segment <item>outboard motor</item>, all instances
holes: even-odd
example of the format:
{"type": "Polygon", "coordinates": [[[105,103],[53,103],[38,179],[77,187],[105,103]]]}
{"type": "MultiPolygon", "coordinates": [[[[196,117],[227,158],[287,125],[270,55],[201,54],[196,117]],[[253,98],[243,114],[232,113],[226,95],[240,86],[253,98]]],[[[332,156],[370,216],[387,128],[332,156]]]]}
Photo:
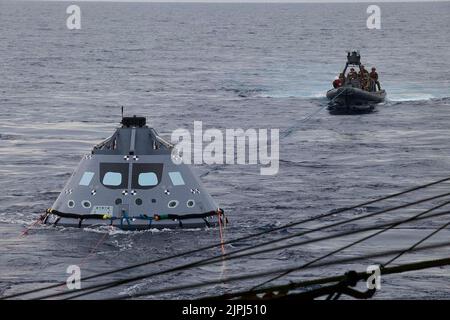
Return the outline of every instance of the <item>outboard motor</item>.
{"type": "Polygon", "coordinates": [[[360,65],[360,61],[361,59],[360,55],[358,51],[354,51],[350,52],[347,52],[347,63],[349,64],[356,65],[360,65]]]}

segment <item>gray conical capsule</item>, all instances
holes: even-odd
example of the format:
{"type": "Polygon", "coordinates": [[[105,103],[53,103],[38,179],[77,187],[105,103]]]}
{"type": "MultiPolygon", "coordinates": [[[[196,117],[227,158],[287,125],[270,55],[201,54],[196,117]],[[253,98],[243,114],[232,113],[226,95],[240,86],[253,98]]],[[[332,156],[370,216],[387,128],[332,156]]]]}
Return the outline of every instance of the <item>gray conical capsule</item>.
{"type": "Polygon", "coordinates": [[[122,118],[122,126],[118,128],[112,136],[94,147],[91,153],[84,156],[45,218],[45,223],[69,226],[83,227],[97,225],[113,225],[126,230],[139,230],[151,228],[175,228],[179,227],[194,228],[216,225],[223,212],[203,187],[188,165],[184,164],[175,164],[172,160],[172,145],[159,137],[155,130],[146,126],[146,118],[133,116],[122,118]]]}

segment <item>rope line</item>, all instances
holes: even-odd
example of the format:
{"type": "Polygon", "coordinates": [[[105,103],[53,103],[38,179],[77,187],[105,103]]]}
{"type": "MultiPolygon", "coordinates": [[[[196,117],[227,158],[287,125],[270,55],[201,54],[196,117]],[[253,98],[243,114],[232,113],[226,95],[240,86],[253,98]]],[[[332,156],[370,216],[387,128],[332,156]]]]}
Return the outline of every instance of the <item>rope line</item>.
{"type": "MultiPolygon", "coordinates": [[[[417,215],[417,217],[412,217],[407,219],[399,220],[374,226],[362,228],[356,230],[346,231],[335,234],[288,244],[281,246],[251,252],[238,255],[231,256],[229,255],[238,251],[234,251],[228,254],[225,254],[226,260],[231,260],[253,255],[270,252],[293,247],[317,242],[358,233],[372,230],[376,228],[380,228],[411,221],[431,218],[450,214],[450,211],[446,211],[423,217],[423,215],[432,211],[449,203],[449,201],[427,210],[417,215]]],[[[159,275],[176,271],[182,271],[194,267],[203,266],[219,262],[219,258],[224,258],[224,256],[220,255],[214,257],[179,266],[156,273],[150,273],[126,279],[84,287],[83,289],[78,290],[78,292],[93,289],[98,289],[94,291],[90,291],[90,293],[105,290],[113,287],[159,275]]],[[[71,293],[73,292],[68,292],[64,293],[52,294],[42,297],[42,299],[49,298],[71,293]]],[[[78,295],[82,296],[83,294],[78,295]]]]}
{"type": "MultiPolygon", "coordinates": [[[[344,236],[367,231],[373,229],[372,227],[368,227],[363,229],[350,231],[351,232],[342,232],[337,235],[327,236],[315,239],[307,240],[300,244],[306,244],[318,242],[320,241],[332,239],[336,237],[344,236]]],[[[94,289],[90,291],[78,294],[74,296],[70,297],[71,298],[79,297],[93,293],[105,290],[117,286],[117,285],[109,283],[98,285],[85,288],[85,290],[94,289]]],[[[419,220],[437,217],[450,214],[450,211],[446,211],[434,214],[425,217],[421,217],[417,218],[417,222],[419,220]]],[[[51,298],[56,296],[60,296],[62,294],[55,294],[42,297],[42,299],[51,298]]],[[[375,228],[385,227],[391,225],[391,223],[376,225],[375,228]]],[[[406,220],[397,221],[394,223],[409,222],[415,218],[409,218],[406,220]]],[[[229,260],[239,258],[234,256],[228,259],[229,260]]],[[[199,266],[205,265],[207,264],[199,264],[199,266]]],[[[67,292],[62,295],[69,294],[69,292],[67,292]]],[[[80,290],[77,291],[80,292],[80,290]]]]}
{"type": "Polygon", "coordinates": [[[223,234],[222,219],[219,211],[218,213],[218,216],[219,232],[221,247],[222,256],[223,255],[225,255],[224,239],[223,234]]]}
{"type": "MultiPolygon", "coordinates": [[[[82,259],[80,263],[80,267],[82,267],[88,258],[89,259],[92,255],[97,249],[102,244],[103,244],[109,234],[110,233],[106,232],[104,234],[98,241],[95,245],[95,246],[91,248],[90,252],[82,259]]],[[[109,226],[110,230],[112,226],[109,226]]]]}
{"type": "MultiPolygon", "coordinates": [[[[249,247],[237,250],[227,253],[200,260],[161,271],[157,272],[153,272],[120,280],[89,286],[79,289],[78,292],[103,287],[108,288],[156,276],[172,272],[185,270],[194,267],[219,262],[216,260],[228,260],[245,257],[251,255],[270,252],[305,244],[305,242],[289,244],[281,246],[238,255],[231,257],[229,256],[232,255],[260,247],[272,244],[274,241],[269,241],[249,247]]],[[[283,237],[277,240],[278,242],[284,240],[290,239],[294,237],[301,236],[318,231],[337,226],[347,223],[352,222],[406,207],[447,196],[450,195],[449,193],[439,195],[419,200],[399,206],[379,211],[373,213],[339,222],[334,223],[298,233],[283,237]]],[[[44,296],[43,298],[54,297],[65,293],[58,293],[44,296]]],[[[67,295],[73,292],[66,292],[67,295]]]]}
{"type": "Polygon", "coordinates": [[[384,264],[382,265],[385,267],[393,262],[399,258],[403,255],[415,248],[424,242],[429,239],[436,234],[446,228],[450,225],[450,222],[448,222],[432,232],[417,242],[407,249],[401,252],[397,255],[388,261],[384,264]]]}
{"type": "Polygon", "coordinates": [[[328,106],[326,103],[325,105],[321,106],[321,107],[310,114],[308,115],[298,122],[296,126],[288,128],[284,135],[283,134],[283,138],[290,136],[293,132],[294,129],[298,129],[300,124],[301,124],[307,121],[324,109],[324,108],[328,106]]]}
{"type": "MultiPolygon", "coordinates": [[[[241,291],[233,293],[228,293],[214,296],[210,296],[201,299],[217,300],[218,299],[222,300],[226,299],[243,298],[252,298],[257,297],[257,295],[269,292],[284,292],[313,286],[339,282],[345,278],[345,275],[341,275],[337,276],[334,276],[301,281],[299,282],[291,282],[287,284],[272,286],[268,288],[264,288],[253,291],[241,291]]],[[[445,258],[429,260],[409,263],[393,267],[389,267],[382,269],[382,274],[385,275],[397,274],[406,272],[415,271],[437,267],[441,267],[450,265],[450,257],[445,258]]],[[[362,280],[366,280],[368,275],[366,272],[358,272],[357,277],[362,280]]]]}
{"type": "MultiPolygon", "coordinates": [[[[308,262],[305,266],[312,264],[318,261],[322,260],[335,254],[345,250],[355,245],[377,236],[401,224],[416,220],[420,220],[419,218],[435,210],[448,205],[450,201],[446,201],[446,202],[431,208],[420,213],[408,219],[395,222],[387,226],[383,229],[378,231],[342,247],[320,257],[308,262]]],[[[289,274],[291,272],[285,272],[270,279],[254,287],[250,290],[253,290],[257,288],[265,285],[289,274]]],[[[450,222],[444,226],[446,227],[450,222]]],[[[359,232],[363,232],[360,229],[359,232]]]]}
{"type": "MultiPolygon", "coordinates": [[[[450,176],[439,180],[413,187],[403,191],[395,193],[372,200],[367,201],[353,206],[343,208],[323,214],[293,222],[284,225],[260,232],[242,237],[226,241],[222,243],[218,243],[192,250],[186,251],[173,255],[157,259],[151,260],[104,272],[92,275],[83,279],[88,280],[128,270],[140,267],[181,257],[183,256],[200,252],[220,246],[234,243],[262,236],[274,232],[296,226],[309,222],[315,221],[326,217],[376,203],[382,201],[398,197],[412,192],[430,187],[450,180],[450,176]]],[[[65,282],[61,282],[56,284],[40,288],[38,288],[21,292],[11,295],[2,297],[0,299],[8,299],[55,288],[65,284],[65,282]]]]}
{"type": "MultiPolygon", "coordinates": [[[[116,300],[134,298],[182,290],[193,289],[195,288],[236,281],[259,278],[263,276],[271,275],[279,273],[281,269],[272,269],[264,272],[247,274],[228,278],[221,280],[205,281],[201,283],[197,283],[160,289],[146,291],[138,293],[121,295],[107,298],[106,300],[116,300]]],[[[324,262],[311,266],[306,267],[309,268],[314,268],[327,266],[337,264],[342,264],[354,262],[372,258],[378,258],[388,256],[399,252],[397,250],[389,250],[357,257],[340,259],[329,262],[324,262]]],[[[417,252],[434,249],[446,247],[450,246],[450,242],[447,241],[425,246],[419,248],[415,248],[410,252],[417,252]]],[[[299,266],[286,268],[281,271],[295,271],[299,266]]],[[[448,258],[446,265],[450,264],[450,258],[448,258]]]]}
{"type": "Polygon", "coordinates": [[[294,129],[298,129],[300,124],[301,124],[312,118],[313,116],[317,114],[321,111],[326,107],[332,105],[336,99],[342,94],[347,91],[344,89],[327,103],[322,106],[317,110],[308,115],[299,121],[296,126],[288,128],[286,133],[282,136],[285,137],[287,137],[292,134],[292,133],[294,129]]]}
{"type": "Polygon", "coordinates": [[[35,226],[42,223],[43,220],[45,219],[46,215],[40,215],[35,221],[22,232],[20,236],[22,237],[29,234],[27,233],[35,226]]]}

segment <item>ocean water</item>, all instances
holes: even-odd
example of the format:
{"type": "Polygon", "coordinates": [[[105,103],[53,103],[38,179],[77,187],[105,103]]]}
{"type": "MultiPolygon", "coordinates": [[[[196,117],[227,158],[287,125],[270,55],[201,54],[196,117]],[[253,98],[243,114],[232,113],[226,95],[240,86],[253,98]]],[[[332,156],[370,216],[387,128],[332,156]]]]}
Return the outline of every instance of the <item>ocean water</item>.
{"type": "MultiPolygon", "coordinates": [[[[65,280],[67,265],[82,263],[83,276],[208,245],[219,241],[219,229],[200,230],[125,232],[101,229],[33,228],[26,236],[20,236],[54,201],[80,159],[96,143],[109,136],[120,121],[120,106],[125,106],[126,113],[144,115],[161,136],[168,137],[177,128],[193,129],[193,122],[201,120],[206,128],[280,128],[280,172],[274,176],[260,176],[258,166],[231,165],[194,166],[204,184],[230,218],[224,238],[232,239],[399,191],[450,175],[450,2],[381,4],[382,30],[366,29],[367,4],[199,4],[79,3],[82,11],[82,30],[66,29],[66,3],[0,1],[0,296],[65,280]],[[302,120],[326,105],[324,94],[343,65],[347,49],[359,49],[366,66],[376,66],[389,99],[372,114],[355,116],[331,116],[324,108],[307,121],[302,120]]],[[[354,236],[227,262],[150,279],[90,296],[94,298],[105,298],[124,293],[216,279],[307,262],[358,238],[354,236]]],[[[450,293],[449,269],[437,268],[408,274],[382,277],[382,288],[374,298],[448,298],[450,293]]],[[[390,249],[405,248],[448,221],[443,217],[403,226],[346,250],[336,256],[342,258],[390,249]]],[[[340,214],[302,226],[308,229],[448,191],[448,182],[408,196],[340,214]]],[[[358,263],[306,270],[281,279],[277,283],[341,274],[349,270],[365,270],[368,264],[386,261],[382,259],[371,259],[358,263]]],[[[148,297],[193,298],[252,287],[261,279],[148,297]]],[[[108,280],[159,270],[221,253],[216,249],[111,276],[108,280]]],[[[350,229],[408,217],[432,205],[425,204],[357,222],[333,230],[350,229]]],[[[445,257],[449,252],[445,249],[405,254],[398,262],[445,257]]],[[[426,243],[447,240],[450,233],[446,228],[426,243]]],[[[227,251],[257,243],[259,239],[225,247],[227,251]]],[[[288,229],[265,238],[274,239],[299,230],[288,229]]]]}

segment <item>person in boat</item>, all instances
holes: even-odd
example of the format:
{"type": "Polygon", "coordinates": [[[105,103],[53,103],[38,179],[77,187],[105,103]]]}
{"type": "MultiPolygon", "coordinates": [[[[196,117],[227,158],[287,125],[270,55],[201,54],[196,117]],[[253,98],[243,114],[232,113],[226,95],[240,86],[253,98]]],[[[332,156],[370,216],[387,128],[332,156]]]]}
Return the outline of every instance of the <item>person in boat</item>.
{"type": "Polygon", "coordinates": [[[340,73],[339,76],[339,78],[341,85],[342,86],[346,84],[346,78],[344,73],[340,73]]]}
{"type": "Polygon", "coordinates": [[[345,83],[345,77],[343,73],[340,73],[338,78],[337,76],[333,82],[333,86],[335,89],[340,87],[344,85],[345,83]]]}
{"type": "Polygon", "coordinates": [[[362,79],[361,80],[361,88],[366,91],[370,91],[370,85],[371,81],[369,77],[365,75],[364,75],[362,79]]]}
{"type": "Polygon", "coordinates": [[[334,89],[341,87],[341,82],[339,78],[337,76],[333,82],[332,81],[333,88],[336,88],[334,89]]]}
{"type": "Polygon", "coordinates": [[[358,79],[360,84],[360,88],[366,91],[369,91],[370,89],[370,79],[369,72],[365,69],[364,65],[360,65],[360,70],[358,74],[358,79]]]}
{"type": "Polygon", "coordinates": [[[358,76],[354,68],[351,68],[349,74],[348,73],[348,78],[350,81],[353,80],[357,79],[358,76]]]}
{"type": "Polygon", "coordinates": [[[366,78],[364,77],[369,76],[369,72],[365,69],[364,65],[360,65],[360,70],[358,74],[358,77],[361,79],[366,78]]]}
{"type": "Polygon", "coordinates": [[[374,67],[372,67],[370,74],[370,79],[373,80],[379,91],[381,90],[380,81],[379,83],[378,77],[378,73],[376,72],[376,68],[374,67]]]}

